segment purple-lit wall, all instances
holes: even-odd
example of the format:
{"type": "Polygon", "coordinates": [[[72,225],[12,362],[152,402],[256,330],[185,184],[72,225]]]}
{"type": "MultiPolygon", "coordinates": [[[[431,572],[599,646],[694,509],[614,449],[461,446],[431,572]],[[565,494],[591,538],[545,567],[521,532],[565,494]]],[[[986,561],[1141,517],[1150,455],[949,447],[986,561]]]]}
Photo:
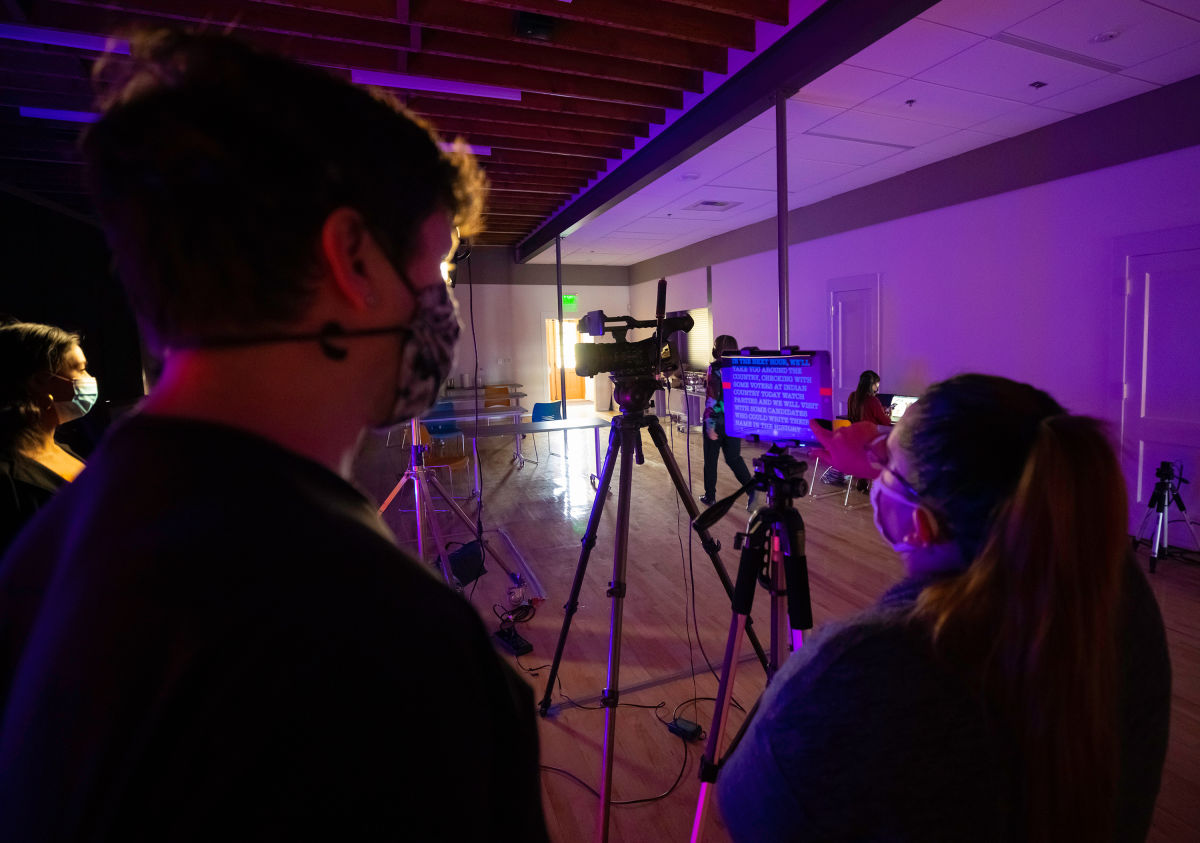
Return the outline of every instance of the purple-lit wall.
{"type": "MultiPolygon", "coordinates": [[[[871,273],[881,273],[881,372],[886,392],[918,393],[931,382],[958,372],[975,370],[1026,380],[1046,389],[1072,410],[1119,422],[1121,337],[1119,316],[1122,302],[1114,284],[1120,268],[1114,250],[1120,237],[1200,224],[1200,146],[1190,148],[798,244],[790,248],[791,342],[824,347],[830,342],[826,286],[829,279],[871,273]]],[[[764,252],[712,266],[714,320],[720,331],[736,333],[743,343],[776,344],[776,255],[764,252]]],[[[1200,315],[1200,287],[1196,287],[1189,312],[1200,315]]],[[[1200,385],[1181,381],[1179,399],[1200,385]]],[[[1193,492],[1188,508],[1200,506],[1193,492]]],[[[1200,353],[1200,340],[1190,344],[1200,353]]]]}

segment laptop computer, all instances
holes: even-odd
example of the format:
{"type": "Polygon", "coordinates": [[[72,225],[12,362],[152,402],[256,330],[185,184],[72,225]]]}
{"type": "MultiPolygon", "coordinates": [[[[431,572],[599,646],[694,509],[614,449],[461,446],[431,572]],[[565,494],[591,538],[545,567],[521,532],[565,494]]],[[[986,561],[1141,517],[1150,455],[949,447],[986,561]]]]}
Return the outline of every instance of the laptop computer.
{"type": "Polygon", "coordinates": [[[891,420],[894,424],[902,417],[910,405],[918,400],[918,396],[893,395],[891,399],[891,420]]]}

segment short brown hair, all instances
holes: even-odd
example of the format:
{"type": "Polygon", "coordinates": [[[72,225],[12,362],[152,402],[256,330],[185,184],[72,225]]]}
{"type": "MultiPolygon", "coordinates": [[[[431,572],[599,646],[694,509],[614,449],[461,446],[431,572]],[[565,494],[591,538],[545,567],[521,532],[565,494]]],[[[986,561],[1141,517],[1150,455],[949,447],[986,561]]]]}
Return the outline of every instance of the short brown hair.
{"type": "Polygon", "coordinates": [[[88,131],[82,143],[92,190],[131,301],[152,347],[218,334],[232,335],[297,319],[309,303],[318,268],[318,234],[329,213],[342,205],[356,209],[399,271],[410,261],[420,225],[435,210],[447,211],[465,236],[478,224],[485,190],[483,175],[467,151],[444,152],[431,128],[386,96],[353,85],[327,71],[260,51],[226,35],[160,30],[132,34],[129,59],[110,57],[98,71],[104,115],[88,131]]]}

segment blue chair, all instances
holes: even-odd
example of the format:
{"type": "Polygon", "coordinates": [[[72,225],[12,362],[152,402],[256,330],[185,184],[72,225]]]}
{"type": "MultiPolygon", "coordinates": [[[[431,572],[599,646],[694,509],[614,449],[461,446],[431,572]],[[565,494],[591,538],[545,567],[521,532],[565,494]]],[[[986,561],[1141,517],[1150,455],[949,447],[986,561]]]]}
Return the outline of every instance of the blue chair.
{"type": "MultiPolygon", "coordinates": [[[[563,418],[562,411],[562,405],[558,402],[537,402],[533,404],[531,412],[531,421],[536,422],[556,420],[560,420],[563,418]]],[[[534,434],[535,462],[537,461],[538,454],[536,444],[536,434],[534,434]]],[[[547,431],[547,448],[549,454],[549,434],[547,431]]]]}

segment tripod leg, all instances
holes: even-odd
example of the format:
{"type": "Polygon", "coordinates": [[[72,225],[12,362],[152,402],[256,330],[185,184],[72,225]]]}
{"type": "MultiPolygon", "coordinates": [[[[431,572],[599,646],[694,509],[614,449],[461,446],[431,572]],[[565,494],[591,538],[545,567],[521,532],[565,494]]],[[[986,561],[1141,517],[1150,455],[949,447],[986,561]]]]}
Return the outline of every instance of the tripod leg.
{"type": "Polygon", "coordinates": [[[411,472],[405,471],[401,478],[380,506],[378,512],[382,515],[402,490],[404,486],[411,478],[411,472]]]}
{"type": "MultiPolygon", "coordinates": [[[[649,420],[649,433],[666,467],[691,522],[694,523],[700,512],[686,484],[657,418],[652,416],[649,420]]],[[[734,592],[733,585],[720,558],[718,544],[707,530],[697,530],[703,548],[711,560],[714,569],[728,596],[732,599],[734,592]]],[[[746,625],[746,634],[764,670],[768,670],[768,658],[754,631],[752,621],[748,619],[746,625]]]]}
{"type": "Polygon", "coordinates": [[[429,530],[434,542],[435,559],[446,583],[456,590],[462,590],[449,566],[448,556],[438,527],[429,485],[430,477],[418,469],[415,473],[415,485],[418,513],[419,552],[424,560],[421,536],[421,521],[426,517],[429,530]]]}
{"type": "MultiPolygon", "coordinates": [[[[475,523],[470,516],[445,488],[435,476],[429,475],[427,479],[431,487],[439,494],[450,510],[455,513],[464,524],[473,532],[475,528],[475,523]]],[[[519,580],[519,578],[489,546],[485,541],[483,547],[512,580],[519,580]]]]}
{"type": "Polygon", "coordinates": [[[565,617],[561,628],[544,695],[539,704],[539,713],[544,717],[548,715],[552,692],[557,676],[567,636],[572,619],[578,608],[578,599],[591,551],[595,544],[598,528],[620,446],[618,421],[614,420],[610,433],[608,449],[588,524],[582,540],[582,547],[565,610],[565,617]]]}
{"type": "Polygon", "coordinates": [[[705,751],[700,760],[700,791],[690,839],[692,843],[699,843],[707,816],[709,786],[716,780],[721,748],[721,740],[726,725],[733,684],[739,657],[743,630],[751,612],[757,576],[762,567],[765,544],[768,536],[767,523],[761,516],[761,510],[752,517],[742,549],[732,601],[732,613],[713,716],[705,751]]]}
{"type": "Polygon", "coordinates": [[[1195,529],[1189,518],[1187,511],[1177,490],[1171,492],[1172,499],[1181,515],[1185,526],[1186,526],[1196,547],[1200,550],[1200,539],[1198,539],[1195,529]]]}
{"type": "Polygon", "coordinates": [[[610,623],[610,644],[606,687],[603,692],[602,703],[606,709],[600,798],[601,804],[598,839],[603,843],[607,842],[612,796],[612,765],[615,748],[616,715],[619,696],[620,649],[623,614],[623,604],[626,588],[625,579],[628,543],[629,519],[633,461],[640,439],[639,427],[625,424],[621,431],[621,474],[619,482],[613,572],[613,577],[607,593],[611,600],[610,623]]]}

